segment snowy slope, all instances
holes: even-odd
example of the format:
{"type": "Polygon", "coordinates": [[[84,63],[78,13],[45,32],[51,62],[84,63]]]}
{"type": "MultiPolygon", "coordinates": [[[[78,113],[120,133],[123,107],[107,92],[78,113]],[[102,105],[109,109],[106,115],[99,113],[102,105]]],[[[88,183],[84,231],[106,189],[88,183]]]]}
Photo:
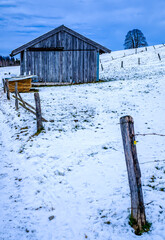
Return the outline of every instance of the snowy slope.
{"type": "Polygon", "coordinates": [[[100,79],[105,80],[113,80],[138,79],[138,80],[146,78],[147,79],[158,76],[164,76],[165,74],[165,46],[163,45],[159,45],[155,46],[151,46],[146,48],[141,48],[137,49],[137,54],[135,53],[135,49],[112,52],[111,54],[103,54],[100,58],[103,69],[100,66],[100,79]],[[121,61],[123,61],[123,68],[121,68],[121,61]],[[138,60],[140,57],[140,65],[138,65],[138,60]],[[158,54],[160,55],[161,61],[159,59],[158,54]]]}
{"type": "MultiPolygon", "coordinates": [[[[1,123],[0,134],[0,147],[1,151],[0,160],[0,192],[1,196],[0,207],[1,211],[0,224],[0,239],[23,240],[81,240],[85,239],[112,240],[138,239],[143,240],[165,240],[165,234],[165,161],[164,137],[158,136],[137,136],[137,149],[142,175],[142,181],[147,220],[152,223],[151,231],[140,236],[134,235],[133,229],[127,224],[130,212],[130,198],[127,174],[121,137],[119,121],[120,117],[129,114],[135,119],[135,133],[160,133],[165,134],[164,116],[165,108],[165,77],[163,68],[165,60],[164,47],[156,46],[163,60],[158,62],[154,47],[148,47],[148,51],[131,55],[133,50],[121,51],[100,56],[105,71],[100,72],[100,78],[119,80],[94,84],[88,84],[73,86],[39,88],[43,116],[52,122],[44,123],[45,130],[39,136],[33,136],[36,131],[36,121],[32,114],[21,108],[16,113],[13,98],[8,102],[1,88],[0,93],[0,119],[1,123]],[[143,65],[137,66],[137,55],[146,59],[143,65]],[[130,56],[124,57],[124,69],[119,68],[123,52],[130,56]],[[111,60],[111,55],[118,59],[111,60]]],[[[34,105],[34,96],[32,92],[22,94],[23,99],[34,105]]],[[[0,68],[1,77],[4,71],[12,71],[13,70],[0,68]]],[[[19,74],[19,68],[13,68],[14,72],[19,74]]]]}

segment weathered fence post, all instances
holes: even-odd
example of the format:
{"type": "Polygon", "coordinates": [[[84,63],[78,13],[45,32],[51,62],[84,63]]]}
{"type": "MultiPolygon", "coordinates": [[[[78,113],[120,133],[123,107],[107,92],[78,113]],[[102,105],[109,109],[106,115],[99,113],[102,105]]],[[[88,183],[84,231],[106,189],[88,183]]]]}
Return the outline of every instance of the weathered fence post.
{"type": "Polygon", "coordinates": [[[104,69],[102,63],[101,64],[101,68],[103,72],[104,69]]]}
{"type": "Polygon", "coordinates": [[[158,52],[158,57],[161,62],[161,58],[159,53],[158,52]]]}
{"type": "Polygon", "coordinates": [[[2,79],[3,85],[4,93],[6,93],[6,83],[5,79],[2,79]]]}
{"type": "Polygon", "coordinates": [[[134,129],[134,122],[132,117],[130,116],[125,116],[120,118],[120,124],[123,143],[126,163],[128,174],[129,184],[131,195],[131,218],[134,222],[133,227],[135,229],[135,233],[137,233],[137,234],[143,230],[143,227],[146,223],[145,207],[144,206],[142,189],[141,182],[141,173],[138,160],[137,157],[136,145],[134,129]]]}
{"type": "Polygon", "coordinates": [[[6,80],[6,85],[7,95],[7,99],[10,100],[10,96],[9,87],[8,80],[6,80]]]}
{"type": "Polygon", "coordinates": [[[147,51],[147,47],[145,47],[146,52],[147,51]]]}
{"type": "Polygon", "coordinates": [[[18,106],[18,88],[17,87],[18,83],[16,81],[15,84],[15,98],[16,96],[15,101],[15,105],[17,111],[19,107],[18,106]]]}
{"type": "Polygon", "coordinates": [[[123,68],[123,61],[121,61],[121,68],[123,68]]]}
{"type": "Polygon", "coordinates": [[[137,54],[137,48],[135,48],[135,54],[137,54]]]}
{"type": "Polygon", "coordinates": [[[140,65],[140,58],[138,58],[138,65],[140,65]]]}
{"type": "Polygon", "coordinates": [[[35,102],[36,106],[36,111],[37,125],[37,130],[38,132],[42,130],[43,129],[42,118],[41,111],[41,107],[39,93],[35,92],[37,93],[34,93],[35,102]]]}

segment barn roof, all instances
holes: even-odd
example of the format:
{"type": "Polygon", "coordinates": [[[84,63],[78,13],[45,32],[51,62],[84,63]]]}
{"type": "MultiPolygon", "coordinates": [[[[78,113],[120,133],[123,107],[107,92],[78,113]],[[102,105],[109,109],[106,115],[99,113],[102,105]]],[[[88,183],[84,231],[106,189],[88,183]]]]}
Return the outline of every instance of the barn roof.
{"type": "Polygon", "coordinates": [[[91,45],[99,49],[100,52],[105,53],[109,53],[112,51],[107,48],[91,40],[76,32],[70,29],[63,25],[62,25],[58,27],[37,38],[19,47],[12,51],[10,55],[13,56],[14,56],[28,48],[44,40],[57,33],[61,31],[64,31],[80,39],[85,42],[86,42],[91,45]]]}

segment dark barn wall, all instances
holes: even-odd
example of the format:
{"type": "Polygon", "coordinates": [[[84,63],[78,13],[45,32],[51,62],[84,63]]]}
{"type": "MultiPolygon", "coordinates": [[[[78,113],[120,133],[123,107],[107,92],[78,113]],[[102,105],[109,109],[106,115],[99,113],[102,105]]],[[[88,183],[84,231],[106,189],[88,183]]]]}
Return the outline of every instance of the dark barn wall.
{"type": "Polygon", "coordinates": [[[64,50],[69,50],[67,51],[25,51],[21,54],[23,61],[21,61],[21,73],[29,73],[29,70],[33,74],[38,75],[39,81],[46,82],[57,82],[61,83],[66,82],[70,83],[89,82],[93,82],[97,80],[97,48],[64,31],[61,31],[42,41],[37,44],[31,47],[41,48],[60,47],[64,47],[64,50]],[[82,51],[72,51],[74,50],[84,50],[82,51]]]}

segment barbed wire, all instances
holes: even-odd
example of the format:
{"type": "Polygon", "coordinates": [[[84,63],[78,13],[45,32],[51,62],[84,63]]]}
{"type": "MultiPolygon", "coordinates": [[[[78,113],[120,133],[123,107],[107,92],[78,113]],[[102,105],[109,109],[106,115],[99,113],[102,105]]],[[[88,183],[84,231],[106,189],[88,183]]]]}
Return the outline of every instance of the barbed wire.
{"type": "Polygon", "coordinates": [[[144,162],[140,163],[140,165],[143,164],[155,162],[164,162],[165,160],[165,159],[161,160],[157,160],[144,162]]]}
{"type": "Polygon", "coordinates": [[[143,134],[138,133],[140,134],[135,134],[135,136],[140,136],[153,135],[161,136],[165,136],[164,134],[151,133],[143,134]]]}

